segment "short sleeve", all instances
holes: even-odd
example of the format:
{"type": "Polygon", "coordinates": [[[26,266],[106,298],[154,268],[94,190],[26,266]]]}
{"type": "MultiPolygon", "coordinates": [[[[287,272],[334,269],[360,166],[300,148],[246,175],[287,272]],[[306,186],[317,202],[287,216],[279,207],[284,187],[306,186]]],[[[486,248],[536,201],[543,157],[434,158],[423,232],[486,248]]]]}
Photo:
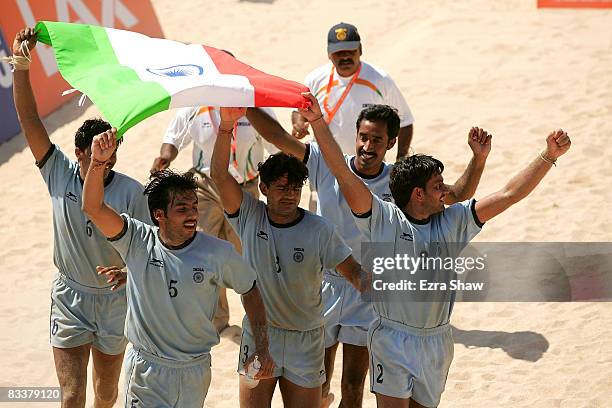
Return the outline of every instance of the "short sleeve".
{"type": "Polygon", "coordinates": [[[179,109],[179,110],[167,129],[163,139],[163,143],[171,144],[179,150],[189,145],[192,140],[191,133],[188,127],[190,118],[197,113],[198,108],[191,107],[179,109]]]}
{"type": "Polygon", "coordinates": [[[254,216],[260,205],[263,209],[264,204],[260,201],[254,197],[248,192],[243,190],[243,195],[241,204],[239,209],[237,213],[231,214],[226,214],[226,218],[241,238],[245,228],[245,227],[250,217],[254,216]]]}
{"type": "Polygon", "coordinates": [[[320,179],[320,173],[322,167],[326,167],[321,152],[317,143],[310,143],[306,145],[305,163],[308,169],[308,178],[310,183],[313,187],[315,191],[318,190],[318,183],[320,179]]]}
{"type": "Polygon", "coordinates": [[[147,198],[144,194],[144,189],[139,183],[138,186],[140,188],[135,188],[131,200],[129,208],[130,212],[130,216],[147,224],[152,225],[151,215],[148,206],[147,198]]]}
{"type": "Polygon", "coordinates": [[[124,228],[118,236],[107,239],[111,244],[119,253],[127,265],[133,264],[133,260],[139,259],[138,252],[145,248],[147,236],[153,232],[153,227],[131,217],[127,214],[124,213],[120,215],[124,220],[124,228]]]}
{"type": "Polygon", "coordinates": [[[304,158],[309,174],[308,178],[310,183],[315,191],[319,191],[324,189],[329,185],[335,183],[335,179],[323,157],[318,143],[314,142],[312,143],[306,144],[306,153],[304,158]]]}
{"type": "Polygon", "coordinates": [[[412,113],[406,101],[401,92],[393,80],[387,75],[385,82],[385,86],[386,90],[384,94],[385,96],[385,103],[397,109],[400,120],[400,127],[405,127],[410,125],[414,123],[414,118],[412,113]]]}
{"type": "Polygon", "coordinates": [[[358,215],[353,213],[356,224],[361,233],[366,237],[368,241],[377,241],[373,236],[383,235],[384,232],[390,229],[395,229],[395,224],[400,222],[397,215],[398,207],[393,203],[387,202],[383,200],[376,195],[372,193],[372,207],[370,212],[358,215]]]}
{"type": "Polygon", "coordinates": [[[353,251],[351,249],[339,234],[336,227],[330,223],[326,229],[327,239],[321,240],[324,246],[321,250],[321,263],[324,269],[333,269],[349,257],[353,251]]]}
{"type": "Polygon", "coordinates": [[[233,248],[231,245],[226,245],[227,251],[222,261],[221,275],[217,283],[223,287],[232,289],[237,293],[243,295],[253,288],[256,280],[256,276],[255,272],[233,248]]]}
{"type": "Polygon", "coordinates": [[[72,175],[77,168],[77,164],[69,159],[56,145],[52,145],[41,161],[36,163],[39,169],[51,196],[64,193],[64,191],[60,191],[61,188],[66,186],[66,182],[72,175]]]}
{"type": "Polygon", "coordinates": [[[442,219],[446,225],[444,225],[445,236],[446,242],[456,242],[466,244],[470,242],[481,230],[483,225],[478,218],[476,214],[475,207],[476,200],[472,199],[457,203],[446,208],[442,214],[442,219]]]}

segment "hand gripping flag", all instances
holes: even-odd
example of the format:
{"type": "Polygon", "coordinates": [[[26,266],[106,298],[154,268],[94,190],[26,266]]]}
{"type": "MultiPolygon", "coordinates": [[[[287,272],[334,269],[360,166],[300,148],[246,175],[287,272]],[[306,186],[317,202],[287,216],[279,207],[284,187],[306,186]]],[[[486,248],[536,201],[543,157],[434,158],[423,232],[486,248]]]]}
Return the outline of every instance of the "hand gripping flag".
{"type": "Polygon", "coordinates": [[[152,38],[133,32],[89,25],[43,21],[35,25],[39,41],[53,47],[60,73],[71,86],[89,97],[120,135],[144,119],[166,109],[194,106],[210,106],[247,107],[259,106],[276,107],[306,107],[306,99],[300,94],[309,90],[299,83],[267,74],[237,60],[225,52],[205,45],[187,44],[170,40],[152,38]]]}

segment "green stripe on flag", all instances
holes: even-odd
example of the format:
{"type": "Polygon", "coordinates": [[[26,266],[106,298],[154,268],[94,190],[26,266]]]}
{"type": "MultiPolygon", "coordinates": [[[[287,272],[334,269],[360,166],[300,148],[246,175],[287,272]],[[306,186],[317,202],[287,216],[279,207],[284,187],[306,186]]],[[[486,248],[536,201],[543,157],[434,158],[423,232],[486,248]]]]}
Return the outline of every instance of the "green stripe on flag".
{"type": "Polygon", "coordinates": [[[39,41],[53,47],[60,73],[71,86],[87,95],[112,125],[118,129],[118,135],[122,135],[130,128],[146,118],[169,108],[171,98],[165,89],[156,82],[142,81],[133,69],[119,63],[108,37],[105,28],[89,25],[43,21],[36,25],[39,41]]]}

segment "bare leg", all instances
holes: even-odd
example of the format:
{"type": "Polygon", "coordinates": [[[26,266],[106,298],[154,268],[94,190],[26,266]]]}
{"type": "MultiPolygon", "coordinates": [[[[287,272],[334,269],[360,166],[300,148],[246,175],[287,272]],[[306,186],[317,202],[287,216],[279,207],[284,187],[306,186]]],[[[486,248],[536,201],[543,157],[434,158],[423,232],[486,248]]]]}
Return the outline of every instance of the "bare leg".
{"type": "Polygon", "coordinates": [[[367,347],[363,346],[358,346],[347,344],[343,344],[343,366],[341,386],[341,400],[339,408],[358,408],[362,407],[363,393],[365,380],[369,366],[369,357],[367,347]]]}
{"type": "Polygon", "coordinates": [[[322,386],[322,401],[321,408],[328,408],[334,400],[334,394],[328,392],[330,391],[331,381],[334,369],[334,365],[337,348],[340,343],[337,343],[325,349],[325,356],[324,363],[326,375],[326,379],[322,386]]]}
{"type": "Polygon", "coordinates": [[[412,408],[428,408],[424,406],[411,399],[410,398],[410,403],[409,407],[412,408]]]}
{"type": "Polygon", "coordinates": [[[95,398],[94,403],[94,408],[112,408],[118,396],[118,383],[124,354],[114,355],[109,355],[101,352],[92,346],[91,352],[93,361],[93,385],[95,398]]]}
{"type": "Polygon", "coordinates": [[[378,393],[376,393],[377,408],[417,408],[421,406],[413,406],[410,398],[406,399],[402,399],[383,395],[378,393]]]}
{"type": "Polygon", "coordinates": [[[87,373],[87,369],[91,344],[84,345],[72,348],[61,348],[53,347],[53,352],[56,371],[62,394],[62,408],[81,408],[85,407],[86,399],[87,373]]]}
{"type": "Polygon", "coordinates": [[[295,384],[283,377],[281,377],[279,382],[283,401],[283,406],[286,408],[306,408],[319,407],[321,404],[321,386],[310,388],[305,388],[295,384]]]}
{"type": "Polygon", "coordinates": [[[274,392],[278,378],[272,378],[270,379],[260,380],[257,387],[250,389],[240,381],[239,390],[240,408],[270,408],[274,392]]]}

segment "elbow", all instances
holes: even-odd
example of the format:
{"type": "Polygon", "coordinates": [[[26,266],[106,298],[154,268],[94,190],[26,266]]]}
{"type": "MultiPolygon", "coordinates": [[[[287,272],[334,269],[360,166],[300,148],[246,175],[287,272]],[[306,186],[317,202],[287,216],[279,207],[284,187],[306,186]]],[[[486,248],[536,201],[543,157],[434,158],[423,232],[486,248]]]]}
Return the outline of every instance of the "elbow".
{"type": "Polygon", "coordinates": [[[82,204],[81,209],[87,216],[91,216],[92,215],[93,209],[90,203],[89,203],[85,200],[83,200],[82,204]]]}
{"type": "Polygon", "coordinates": [[[518,192],[508,189],[507,189],[502,192],[503,201],[507,203],[508,207],[513,205],[517,203],[522,200],[525,196],[521,196],[518,192]]]}

